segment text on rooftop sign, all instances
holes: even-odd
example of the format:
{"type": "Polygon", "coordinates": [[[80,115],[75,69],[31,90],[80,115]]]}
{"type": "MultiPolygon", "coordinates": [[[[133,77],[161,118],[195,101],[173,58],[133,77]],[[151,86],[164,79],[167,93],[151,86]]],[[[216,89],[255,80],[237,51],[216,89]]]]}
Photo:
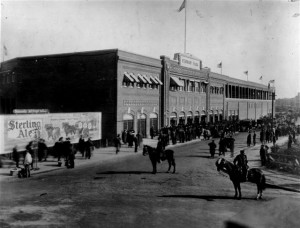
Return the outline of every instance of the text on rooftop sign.
{"type": "Polygon", "coordinates": [[[179,55],[179,62],[180,66],[182,66],[194,69],[200,70],[200,60],[198,60],[191,58],[185,56],[179,55]]]}

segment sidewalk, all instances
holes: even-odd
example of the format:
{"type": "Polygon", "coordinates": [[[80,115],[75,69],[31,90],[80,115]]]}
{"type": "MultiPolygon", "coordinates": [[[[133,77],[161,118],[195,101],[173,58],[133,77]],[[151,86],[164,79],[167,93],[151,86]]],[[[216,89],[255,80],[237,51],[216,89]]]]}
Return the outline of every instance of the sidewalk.
{"type": "MultiPolygon", "coordinates": [[[[258,144],[258,145],[250,147],[245,147],[245,153],[247,156],[248,160],[248,164],[250,168],[257,168],[261,169],[264,173],[266,177],[266,183],[271,187],[282,189],[290,191],[299,192],[300,194],[300,177],[296,175],[290,174],[286,172],[281,172],[277,170],[269,169],[264,166],[261,166],[260,153],[259,153],[261,145],[262,144],[258,144]]],[[[226,159],[232,162],[235,156],[239,154],[241,150],[236,150],[235,149],[233,159],[230,155],[230,151],[229,153],[228,151],[225,157],[226,159]]],[[[279,147],[283,144],[288,140],[287,136],[283,136],[285,137],[280,137],[276,143],[279,147]]],[[[273,143],[268,143],[267,145],[270,149],[273,145],[273,143]]]]}
{"type": "MultiPolygon", "coordinates": [[[[251,168],[257,168],[262,169],[266,177],[267,183],[270,186],[278,188],[296,192],[300,192],[300,179],[298,176],[273,170],[271,170],[261,166],[259,151],[260,149],[260,144],[257,145],[249,148],[235,146],[234,157],[231,158],[230,152],[226,152],[225,158],[230,161],[233,161],[234,158],[239,152],[241,148],[245,149],[248,159],[249,163],[248,163],[251,168]]],[[[122,145],[120,152],[116,155],[114,147],[110,147],[95,149],[93,152],[92,158],[89,160],[82,157],[80,153],[76,154],[75,164],[75,168],[89,164],[99,163],[113,159],[117,159],[129,156],[140,156],[142,152],[142,146],[139,148],[137,153],[134,152],[134,147],[130,148],[126,145],[122,145]]],[[[57,158],[49,157],[46,162],[38,162],[38,170],[32,170],[31,173],[32,176],[42,173],[50,172],[56,170],[61,170],[66,169],[63,163],[61,167],[58,167],[57,158]]],[[[17,177],[17,172],[14,172],[13,176],[10,175],[10,171],[14,168],[13,167],[0,168],[0,181],[12,179],[17,177]]],[[[174,145],[170,145],[165,148],[169,148],[167,149],[176,148],[184,145],[198,143],[203,142],[199,139],[196,139],[185,143],[178,143],[174,145]]],[[[157,138],[153,139],[143,139],[143,144],[151,146],[156,147],[157,143],[157,138]]],[[[281,137],[277,142],[278,146],[279,145],[287,141],[287,137],[281,137]]],[[[219,140],[220,139],[215,139],[217,145],[219,140]]],[[[268,146],[271,147],[272,143],[268,144],[268,146]]],[[[208,141],[203,141],[206,145],[208,141]]],[[[34,164],[34,168],[37,166],[34,164]]]]}
{"type": "MultiPolygon", "coordinates": [[[[76,154],[75,164],[75,168],[83,166],[89,164],[98,164],[110,160],[114,159],[118,159],[129,156],[140,156],[142,152],[143,145],[148,145],[156,148],[158,142],[157,137],[154,139],[143,139],[143,143],[138,150],[137,154],[134,151],[134,147],[129,148],[127,145],[122,144],[120,152],[116,156],[116,151],[115,147],[108,147],[95,149],[92,154],[91,159],[82,158],[82,156],[78,151],[76,154]]],[[[34,176],[43,173],[45,173],[57,170],[61,170],[66,169],[64,162],[60,168],[58,165],[57,158],[49,156],[46,161],[35,163],[34,164],[34,168],[38,167],[38,169],[31,170],[31,175],[34,176]]],[[[4,167],[0,169],[0,181],[16,179],[18,173],[15,169],[15,162],[8,160],[3,160],[4,167]],[[11,170],[15,170],[12,175],[11,174],[11,170]]],[[[183,144],[170,145],[168,148],[172,148],[187,144],[201,142],[198,138],[197,140],[190,141],[183,144]]],[[[20,162],[20,167],[23,167],[22,162],[20,162]]]]}
{"type": "MultiPolygon", "coordinates": [[[[117,155],[116,153],[116,149],[113,147],[100,148],[96,149],[92,152],[92,156],[91,159],[87,159],[83,158],[81,154],[78,151],[75,156],[75,168],[83,166],[88,164],[101,163],[109,160],[122,158],[128,156],[132,156],[141,155],[142,149],[141,147],[136,154],[134,151],[134,147],[130,148],[126,145],[122,145],[121,150],[117,155]]],[[[62,170],[67,168],[64,165],[64,160],[62,159],[63,164],[59,168],[58,164],[57,159],[52,156],[49,156],[46,161],[35,163],[34,164],[34,168],[38,167],[38,170],[31,170],[31,175],[34,176],[38,174],[45,173],[57,170],[62,170]]],[[[17,172],[14,172],[12,177],[9,172],[14,169],[15,165],[14,161],[9,160],[5,160],[4,163],[8,163],[7,167],[0,168],[0,181],[17,178],[17,172]]],[[[20,167],[23,167],[22,162],[20,162],[20,167]]]]}

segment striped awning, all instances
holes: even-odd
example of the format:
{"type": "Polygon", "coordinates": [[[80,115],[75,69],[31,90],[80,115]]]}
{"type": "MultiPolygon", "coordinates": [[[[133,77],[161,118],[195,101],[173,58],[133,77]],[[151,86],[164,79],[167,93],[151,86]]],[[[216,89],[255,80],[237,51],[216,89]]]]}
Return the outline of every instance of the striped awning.
{"type": "Polygon", "coordinates": [[[157,77],[159,76],[155,76],[155,78],[161,86],[162,84],[163,86],[163,84],[159,78],[157,77]]]}
{"type": "Polygon", "coordinates": [[[131,77],[127,72],[124,72],[124,80],[127,81],[131,82],[135,82],[136,81],[132,78],[131,77]]]}
{"type": "Polygon", "coordinates": [[[179,80],[179,78],[171,76],[170,78],[171,80],[170,79],[170,84],[174,84],[172,85],[176,84],[174,85],[179,86],[183,87],[184,85],[184,83],[183,82],[179,80]]]}
{"type": "Polygon", "coordinates": [[[143,79],[144,78],[147,80],[148,84],[152,84],[151,80],[145,75],[143,75],[143,79]]]}
{"type": "Polygon", "coordinates": [[[137,74],[138,78],[144,83],[145,83],[146,85],[147,81],[141,74],[137,74]]]}
{"type": "Polygon", "coordinates": [[[138,84],[140,82],[136,75],[135,75],[132,73],[130,73],[130,75],[138,84]]]}
{"type": "Polygon", "coordinates": [[[153,83],[159,85],[160,83],[151,75],[149,75],[149,76],[153,83]]]}

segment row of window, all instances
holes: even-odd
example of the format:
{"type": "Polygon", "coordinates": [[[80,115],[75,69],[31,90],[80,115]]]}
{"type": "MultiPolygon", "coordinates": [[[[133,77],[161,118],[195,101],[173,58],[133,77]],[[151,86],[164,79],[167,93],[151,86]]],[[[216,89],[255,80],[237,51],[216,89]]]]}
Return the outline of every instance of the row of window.
{"type": "MultiPolygon", "coordinates": [[[[199,87],[199,82],[195,82],[195,84],[191,84],[190,86],[186,87],[182,86],[170,85],[170,91],[180,91],[195,92],[206,93],[207,89],[207,87],[203,82],[199,87]]],[[[213,94],[224,94],[224,88],[222,87],[210,87],[210,93],[213,94]]]]}
{"type": "Polygon", "coordinates": [[[7,75],[2,75],[1,79],[0,80],[0,84],[3,84],[1,85],[12,83],[16,81],[16,78],[14,74],[9,74],[7,75]]]}
{"type": "Polygon", "coordinates": [[[127,87],[134,88],[136,84],[136,88],[140,88],[147,89],[147,88],[152,89],[158,89],[159,87],[159,85],[155,84],[138,83],[137,83],[125,81],[123,81],[122,85],[124,86],[122,87],[127,87]]]}

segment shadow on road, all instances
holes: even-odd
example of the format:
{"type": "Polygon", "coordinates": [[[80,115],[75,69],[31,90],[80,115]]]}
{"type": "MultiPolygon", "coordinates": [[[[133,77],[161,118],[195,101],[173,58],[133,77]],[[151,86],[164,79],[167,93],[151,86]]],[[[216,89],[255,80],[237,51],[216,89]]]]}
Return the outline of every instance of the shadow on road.
{"type": "Polygon", "coordinates": [[[211,158],[211,156],[197,155],[192,155],[188,156],[185,157],[192,157],[205,158],[211,158]]]}
{"type": "MultiPolygon", "coordinates": [[[[209,201],[213,201],[217,199],[233,200],[236,199],[232,196],[223,196],[207,195],[162,195],[164,196],[159,196],[157,197],[170,198],[188,198],[199,199],[203,199],[209,201]]],[[[242,200],[254,200],[254,198],[244,197],[243,196],[242,200]]]]}
{"type": "Polygon", "coordinates": [[[61,167],[57,165],[59,164],[45,164],[44,166],[57,167],[61,167]]]}
{"type": "Polygon", "coordinates": [[[284,186],[269,184],[267,182],[266,187],[267,188],[274,189],[278,189],[288,191],[299,193],[300,193],[300,184],[296,183],[298,184],[289,184],[284,186]],[[295,188],[299,188],[299,190],[293,189],[295,188]]]}
{"type": "Polygon", "coordinates": [[[99,175],[100,174],[152,174],[152,172],[138,171],[105,171],[107,172],[103,172],[95,173],[99,175]]]}

